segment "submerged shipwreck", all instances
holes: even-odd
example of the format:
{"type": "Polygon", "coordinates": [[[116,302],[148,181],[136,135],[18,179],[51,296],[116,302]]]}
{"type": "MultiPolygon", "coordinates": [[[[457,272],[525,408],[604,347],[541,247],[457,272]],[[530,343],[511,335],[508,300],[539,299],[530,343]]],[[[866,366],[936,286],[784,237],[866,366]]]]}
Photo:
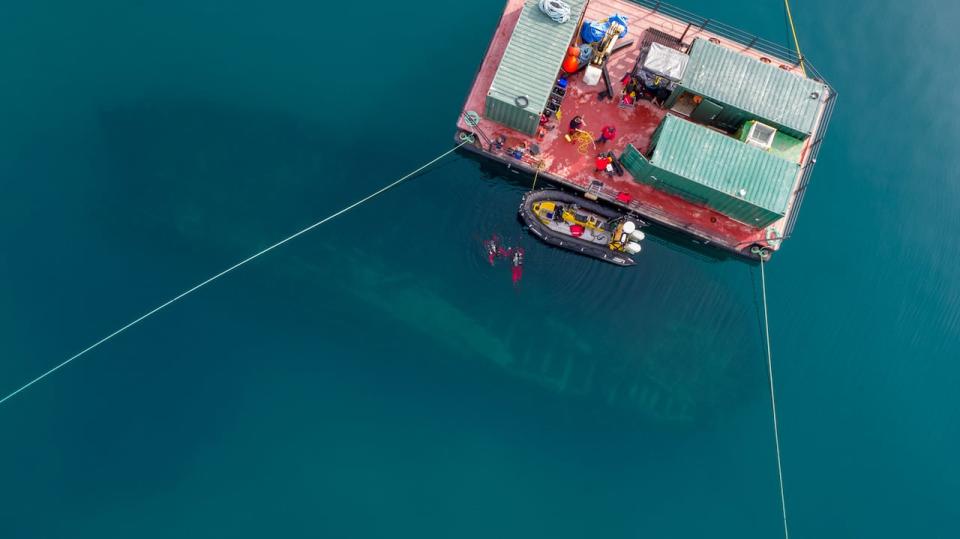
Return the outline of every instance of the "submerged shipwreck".
{"type": "Polygon", "coordinates": [[[535,174],[598,204],[680,232],[695,243],[754,259],[768,259],[792,233],[835,102],[835,91],[800,54],[736,29],[659,2],[647,0],[509,0],[458,121],[457,142],[467,141],[463,148],[504,164],[514,173],[535,174]]]}

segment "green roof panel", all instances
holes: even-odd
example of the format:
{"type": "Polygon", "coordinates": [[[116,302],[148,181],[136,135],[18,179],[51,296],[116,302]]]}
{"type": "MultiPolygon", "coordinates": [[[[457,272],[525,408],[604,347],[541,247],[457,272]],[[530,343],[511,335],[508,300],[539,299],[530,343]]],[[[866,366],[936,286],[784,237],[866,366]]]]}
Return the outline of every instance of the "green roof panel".
{"type": "MultiPolygon", "coordinates": [[[[655,168],[704,187],[708,204],[722,211],[726,207],[744,207],[744,203],[769,215],[784,216],[797,177],[799,166],[770,153],[708,128],[668,114],[662,122],[653,141],[654,149],[649,163],[655,168]]],[[[731,217],[743,219],[752,213],[739,210],[731,217]]]]}
{"type": "Polygon", "coordinates": [[[536,122],[547,104],[567,49],[573,38],[587,0],[565,0],[571,10],[570,19],[564,23],[556,23],[539,9],[537,0],[526,0],[487,94],[487,117],[523,131],[527,126],[526,116],[535,115],[536,122]],[[519,97],[527,99],[527,105],[522,107],[516,105],[519,97]]]}
{"type": "Polygon", "coordinates": [[[680,84],[682,88],[728,107],[739,109],[765,122],[794,132],[797,136],[805,137],[812,133],[818,111],[822,103],[827,97],[827,85],[785,70],[698,37],[693,43],[689,51],[689,61],[680,84]]]}

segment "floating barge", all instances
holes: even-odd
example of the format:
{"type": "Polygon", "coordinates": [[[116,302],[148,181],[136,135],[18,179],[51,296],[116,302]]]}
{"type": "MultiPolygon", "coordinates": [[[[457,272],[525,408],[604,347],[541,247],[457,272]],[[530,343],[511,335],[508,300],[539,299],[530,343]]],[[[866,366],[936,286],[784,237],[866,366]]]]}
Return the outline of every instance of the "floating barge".
{"type": "Polygon", "coordinates": [[[649,221],[679,232],[695,243],[753,259],[769,259],[793,230],[835,102],[835,91],[806,60],[793,51],[744,32],[660,2],[645,0],[563,0],[570,13],[569,20],[558,23],[541,10],[538,0],[509,0],[457,123],[456,142],[471,141],[462,148],[501,163],[514,173],[536,175],[593,199],[622,208],[649,221]],[[609,20],[616,14],[626,20],[627,28],[615,51],[603,60],[604,77],[597,83],[583,70],[591,60],[569,74],[571,47],[583,47],[583,26],[609,20]],[[617,173],[595,168],[597,154],[609,152],[617,161],[617,173]],[[578,115],[585,120],[582,132],[568,139],[568,121],[578,115]],[[618,133],[610,142],[594,144],[604,126],[614,126],[618,133]]]}

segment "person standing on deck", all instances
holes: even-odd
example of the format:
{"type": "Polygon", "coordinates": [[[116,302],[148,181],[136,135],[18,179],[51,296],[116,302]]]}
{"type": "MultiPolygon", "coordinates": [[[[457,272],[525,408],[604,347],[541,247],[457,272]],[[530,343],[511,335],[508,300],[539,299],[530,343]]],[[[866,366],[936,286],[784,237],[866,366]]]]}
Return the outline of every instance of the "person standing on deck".
{"type": "Polygon", "coordinates": [[[567,140],[571,141],[573,136],[585,126],[587,126],[581,115],[577,115],[569,121],[569,130],[566,136],[567,140]]]}
{"type": "Polygon", "coordinates": [[[613,125],[609,125],[602,128],[600,137],[594,142],[597,144],[603,144],[614,139],[616,135],[616,129],[613,125]]]}
{"type": "Polygon", "coordinates": [[[613,160],[609,155],[605,154],[599,154],[595,161],[595,172],[598,173],[608,171],[608,167],[611,167],[613,160]]]}
{"type": "Polygon", "coordinates": [[[621,105],[625,105],[630,106],[634,104],[639,94],[639,83],[637,78],[628,73],[624,77],[621,81],[624,86],[621,99],[621,105]]]}

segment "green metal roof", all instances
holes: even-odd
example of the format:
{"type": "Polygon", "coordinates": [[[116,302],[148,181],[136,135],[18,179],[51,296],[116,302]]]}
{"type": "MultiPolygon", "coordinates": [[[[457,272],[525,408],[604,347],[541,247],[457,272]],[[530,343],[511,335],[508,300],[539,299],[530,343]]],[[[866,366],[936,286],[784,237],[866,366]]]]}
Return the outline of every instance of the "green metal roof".
{"type": "Polygon", "coordinates": [[[725,105],[737,108],[768,122],[775,123],[806,136],[812,132],[818,109],[827,96],[827,88],[824,84],[784,70],[773,64],[768,64],[698,37],[693,43],[689,51],[690,58],[680,85],[689,91],[725,105]]]}
{"type": "Polygon", "coordinates": [[[571,18],[563,24],[555,22],[538,9],[538,0],[526,0],[487,95],[508,103],[514,103],[517,97],[526,97],[529,103],[525,109],[539,115],[546,105],[567,49],[573,37],[587,0],[565,0],[571,10],[571,18]]]}
{"type": "Polygon", "coordinates": [[[784,215],[797,175],[799,166],[774,155],[703,126],[667,114],[661,124],[654,140],[655,147],[650,162],[655,167],[688,179],[725,195],[736,198],[779,215],[784,215]]]}

